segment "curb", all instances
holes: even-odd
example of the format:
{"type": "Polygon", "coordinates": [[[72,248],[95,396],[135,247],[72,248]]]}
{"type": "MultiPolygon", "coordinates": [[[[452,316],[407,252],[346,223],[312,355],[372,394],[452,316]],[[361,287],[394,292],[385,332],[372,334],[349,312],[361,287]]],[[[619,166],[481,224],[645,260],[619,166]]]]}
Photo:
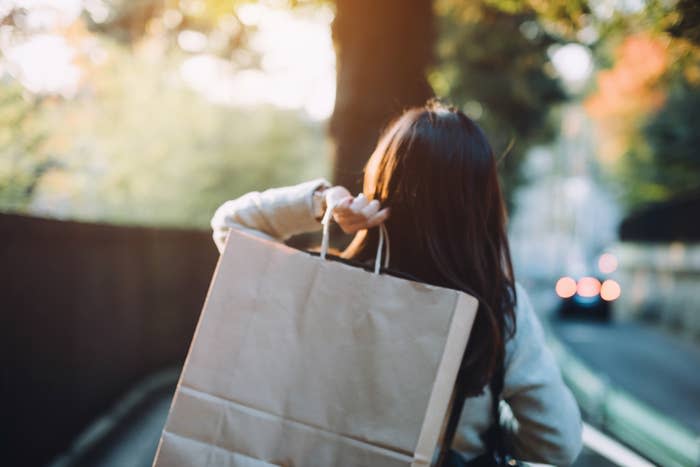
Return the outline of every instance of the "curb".
{"type": "Polygon", "coordinates": [[[69,448],[51,461],[46,467],[71,467],[84,465],[83,459],[95,449],[106,439],[146,401],[154,394],[162,391],[173,392],[179,378],[181,367],[169,367],[154,373],[142,380],[133,387],[105,413],[93,422],[77,437],[69,448]]]}
{"type": "Polygon", "coordinates": [[[700,435],[691,431],[635,398],[630,394],[614,386],[602,375],[595,372],[569,351],[562,342],[557,339],[547,323],[543,323],[546,330],[548,344],[553,352],[561,370],[564,379],[574,395],[581,409],[594,424],[615,436],[638,452],[659,465],[674,467],[700,466],[700,435]]]}

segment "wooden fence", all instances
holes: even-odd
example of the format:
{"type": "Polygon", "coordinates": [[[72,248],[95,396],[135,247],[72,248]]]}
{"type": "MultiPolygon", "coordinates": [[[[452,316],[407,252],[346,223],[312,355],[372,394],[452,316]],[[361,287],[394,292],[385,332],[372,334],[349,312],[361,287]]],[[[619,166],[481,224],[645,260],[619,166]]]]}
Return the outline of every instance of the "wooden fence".
{"type": "Polygon", "coordinates": [[[68,446],[75,435],[133,384],[153,371],[181,362],[186,354],[218,255],[208,231],[157,229],[68,222],[4,214],[0,218],[0,321],[2,421],[0,443],[4,465],[43,465],[68,446]]]}

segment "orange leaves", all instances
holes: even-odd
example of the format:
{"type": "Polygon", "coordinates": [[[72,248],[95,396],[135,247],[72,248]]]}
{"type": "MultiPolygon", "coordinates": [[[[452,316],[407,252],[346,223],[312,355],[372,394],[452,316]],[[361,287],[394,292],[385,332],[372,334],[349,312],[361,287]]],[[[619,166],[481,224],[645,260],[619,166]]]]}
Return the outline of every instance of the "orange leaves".
{"type": "Polygon", "coordinates": [[[597,76],[597,90],[585,100],[584,106],[591,117],[598,122],[600,156],[603,162],[614,162],[627,150],[636,132],[639,120],[662,107],[666,98],[666,92],[661,82],[672,61],[669,54],[668,40],[646,33],[641,33],[626,37],[615,51],[615,63],[613,68],[600,71],[597,76]]]}
{"type": "Polygon", "coordinates": [[[598,90],[586,100],[585,105],[587,110],[594,118],[598,119],[627,117],[632,118],[657,110],[664,103],[665,93],[658,85],[661,78],[668,69],[670,62],[665,41],[647,34],[638,34],[626,38],[617,49],[615,55],[615,65],[612,69],[600,71],[597,77],[598,90]]]}

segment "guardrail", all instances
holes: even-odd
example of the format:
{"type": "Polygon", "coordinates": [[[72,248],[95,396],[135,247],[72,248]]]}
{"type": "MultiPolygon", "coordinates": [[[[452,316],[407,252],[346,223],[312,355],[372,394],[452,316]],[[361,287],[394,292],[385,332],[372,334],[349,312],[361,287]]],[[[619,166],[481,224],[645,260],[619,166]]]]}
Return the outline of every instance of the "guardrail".
{"type": "Polygon", "coordinates": [[[575,356],[547,328],[548,342],[558,361],[563,377],[577,400],[581,409],[595,425],[611,434],[657,464],[670,467],[700,466],[700,436],[677,423],[608,382],[604,376],[596,373],[575,356]]]}

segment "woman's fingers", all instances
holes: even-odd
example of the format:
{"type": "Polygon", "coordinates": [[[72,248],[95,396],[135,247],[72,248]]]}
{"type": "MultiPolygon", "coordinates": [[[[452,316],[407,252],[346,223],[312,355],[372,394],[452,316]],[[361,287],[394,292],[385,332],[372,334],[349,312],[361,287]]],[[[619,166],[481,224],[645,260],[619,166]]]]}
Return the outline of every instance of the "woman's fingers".
{"type": "Polygon", "coordinates": [[[334,217],[343,219],[354,218],[358,217],[358,214],[353,211],[348,207],[342,205],[342,203],[336,207],[334,211],[334,217]]]}
{"type": "Polygon", "coordinates": [[[339,212],[344,212],[349,211],[350,207],[350,206],[354,200],[353,196],[348,196],[339,200],[338,200],[335,206],[334,212],[338,213],[339,212]]]}
{"type": "Polygon", "coordinates": [[[335,206],[334,213],[336,217],[348,218],[349,217],[357,217],[358,213],[351,207],[354,205],[356,198],[349,197],[342,200],[335,206]]]}
{"type": "Polygon", "coordinates": [[[355,199],[352,204],[351,203],[350,209],[359,214],[362,210],[364,208],[370,203],[363,193],[360,193],[355,199]]]}
{"type": "Polygon", "coordinates": [[[373,216],[379,211],[380,205],[378,201],[377,200],[373,200],[370,202],[360,211],[362,215],[368,219],[369,219],[373,216]]]}
{"type": "Polygon", "coordinates": [[[349,225],[342,223],[338,223],[338,224],[341,228],[342,231],[347,234],[352,234],[364,229],[367,227],[363,227],[359,224],[355,224],[349,225]]]}
{"type": "Polygon", "coordinates": [[[342,229],[347,233],[353,233],[365,229],[375,227],[379,225],[388,219],[390,212],[388,208],[380,211],[370,218],[345,218],[337,220],[337,222],[342,229]]]}
{"type": "Polygon", "coordinates": [[[328,206],[332,206],[342,202],[346,200],[350,200],[350,202],[354,199],[349,191],[345,188],[341,186],[336,186],[329,188],[325,191],[326,203],[328,206]]]}
{"type": "Polygon", "coordinates": [[[385,221],[389,216],[390,212],[390,208],[385,208],[373,215],[367,222],[367,228],[375,227],[379,225],[385,221]]]}
{"type": "Polygon", "coordinates": [[[361,194],[355,198],[351,198],[349,205],[346,199],[336,205],[335,212],[342,216],[350,216],[365,217],[369,218],[377,212],[380,206],[379,202],[376,200],[369,201],[361,194]]]}
{"type": "Polygon", "coordinates": [[[349,197],[344,198],[337,203],[333,213],[334,219],[345,233],[354,233],[358,231],[379,225],[388,218],[389,209],[387,208],[380,210],[380,204],[378,200],[369,201],[362,193],[355,198],[349,197]]]}

